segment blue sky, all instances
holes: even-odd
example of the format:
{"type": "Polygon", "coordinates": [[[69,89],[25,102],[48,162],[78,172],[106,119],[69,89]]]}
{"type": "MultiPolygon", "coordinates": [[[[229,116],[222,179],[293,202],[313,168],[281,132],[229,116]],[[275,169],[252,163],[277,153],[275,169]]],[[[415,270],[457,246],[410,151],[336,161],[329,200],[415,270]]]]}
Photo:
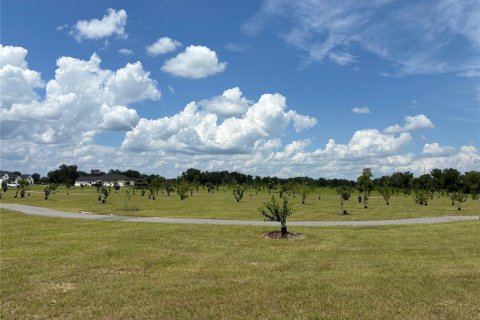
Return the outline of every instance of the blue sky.
{"type": "Polygon", "coordinates": [[[131,168],[172,177],[191,166],[206,170],[236,170],[251,174],[289,176],[300,175],[355,178],[364,166],[372,167],[376,177],[399,170],[420,173],[435,167],[456,167],[462,171],[480,168],[480,4],[476,1],[335,1],[152,1],[139,3],[123,1],[70,2],[62,1],[7,1],[1,2],[1,68],[2,102],[1,157],[3,169],[45,173],[64,162],[78,164],[81,169],[131,168]]]}

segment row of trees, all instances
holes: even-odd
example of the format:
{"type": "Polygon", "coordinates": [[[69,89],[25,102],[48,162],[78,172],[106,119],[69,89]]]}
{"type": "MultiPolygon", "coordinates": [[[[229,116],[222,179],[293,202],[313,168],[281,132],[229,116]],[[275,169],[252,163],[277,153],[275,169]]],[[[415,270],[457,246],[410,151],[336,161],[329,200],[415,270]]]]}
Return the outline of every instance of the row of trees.
{"type": "MultiPolygon", "coordinates": [[[[232,189],[239,185],[244,189],[269,190],[281,193],[290,192],[307,195],[308,191],[304,188],[328,187],[332,188],[345,187],[357,188],[359,192],[363,194],[362,200],[367,202],[364,206],[368,206],[368,193],[374,189],[381,193],[389,192],[386,188],[387,186],[398,190],[425,190],[435,192],[445,191],[450,193],[455,192],[470,194],[480,194],[480,171],[470,171],[463,174],[455,168],[439,169],[433,169],[428,173],[416,177],[410,172],[397,172],[374,179],[372,171],[367,168],[363,170],[362,174],[356,181],[344,179],[334,179],[302,177],[286,178],[253,176],[237,172],[221,171],[202,171],[191,167],[175,179],[166,179],[159,175],[147,175],[135,170],[122,170],[112,169],[107,173],[124,175],[136,180],[136,184],[145,189],[154,188],[158,191],[161,185],[169,185],[176,186],[181,182],[198,191],[198,186],[203,186],[212,192],[222,185],[232,189]]],[[[97,169],[93,169],[89,172],[79,171],[77,165],[70,165],[62,164],[56,169],[49,172],[46,177],[42,177],[38,174],[34,174],[35,183],[73,185],[78,176],[99,176],[106,173],[97,169]]]]}

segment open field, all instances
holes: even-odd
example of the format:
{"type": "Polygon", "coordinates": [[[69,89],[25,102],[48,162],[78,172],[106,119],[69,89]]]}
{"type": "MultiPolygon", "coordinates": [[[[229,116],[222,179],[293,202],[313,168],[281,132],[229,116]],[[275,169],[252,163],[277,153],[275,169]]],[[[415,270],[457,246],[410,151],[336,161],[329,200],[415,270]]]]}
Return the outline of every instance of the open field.
{"type": "Polygon", "coordinates": [[[282,319],[348,319],[357,318],[416,319],[478,319],[480,315],[480,241],[479,222],[461,222],[435,225],[357,228],[293,228],[306,236],[302,240],[267,240],[261,235],[272,227],[211,226],[131,224],[122,222],[96,222],[33,217],[1,210],[1,319],[54,319],[187,319],[235,318],[282,319]]]}
{"type": "MultiPolygon", "coordinates": [[[[71,212],[90,212],[94,213],[136,216],[152,216],[182,218],[206,218],[221,219],[262,220],[258,208],[271,198],[266,190],[258,193],[247,191],[243,200],[237,203],[230,190],[221,189],[213,194],[201,189],[181,202],[176,193],[169,195],[160,193],[155,200],[148,200],[147,196],[142,197],[139,191],[128,200],[128,207],[135,210],[125,211],[125,193],[123,187],[117,194],[112,190],[106,204],[98,204],[96,189],[92,187],[82,188],[72,188],[67,197],[65,188],[61,188],[46,201],[40,186],[33,186],[30,197],[14,199],[15,191],[10,190],[3,194],[1,201],[7,203],[14,203],[46,207],[71,212]]],[[[451,201],[447,196],[442,197],[434,196],[427,206],[416,205],[411,196],[396,195],[390,199],[390,206],[386,206],[382,197],[374,192],[369,201],[369,209],[364,209],[362,204],[358,203],[355,193],[345,205],[350,215],[339,215],[340,209],[339,199],[334,190],[325,188],[308,195],[305,205],[302,205],[300,197],[290,198],[297,212],[289,220],[368,220],[457,215],[478,215],[480,211],[480,200],[473,201],[470,197],[462,206],[463,211],[458,211],[456,206],[451,206],[451,201]]]]}

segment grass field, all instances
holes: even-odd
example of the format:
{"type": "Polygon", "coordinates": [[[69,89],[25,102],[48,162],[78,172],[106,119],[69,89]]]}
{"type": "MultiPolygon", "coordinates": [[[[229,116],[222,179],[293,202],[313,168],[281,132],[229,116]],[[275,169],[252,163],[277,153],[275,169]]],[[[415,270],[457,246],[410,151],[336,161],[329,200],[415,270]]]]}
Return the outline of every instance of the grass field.
{"type": "Polygon", "coordinates": [[[431,225],[358,228],[292,228],[306,236],[300,240],[271,240],[262,238],[262,234],[272,229],[263,227],[135,224],[120,222],[100,222],[34,217],[1,210],[1,319],[322,319],[480,319],[480,226],[478,221],[431,225]]]}
{"type": "MultiPolygon", "coordinates": [[[[146,196],[142,197],[138,191],[129,198],[128,207],[136,211],[124,211],[125,205],[125,194],[123,188],[116,194],[113,190],[108,198],[108,204],[99,204],[95,188],[72,188],[67,197],[65,188],[61,188],[46,201],[40,186],[35,186],[31,191],[30,197],[14,199],[15,191],[10,190],[3,194],[1,201],[7,203],[17,203],[45,207],[72,212],[90,212],[94,213],[137,216],[153,216],[183,218],[206,218],[252,220],[262,220],[261,215],[257,209],[265,202],[269,201],[270,197],[267,191],[263,191],[257,194],[253,192],[246,192],[243,200],[237,203],[230,190],[220,190],[212,194],[201,189],[181,202],[176,193],[169,195],[159,193],[156,200],[149,200],[146,196]]],[[[458,211],[456,206],[451,206],[451,201],[447,196],[442,197],[434,196],[427,206],[416,205],[411,196],[396,195],[391,198],[389,207],[385,205],[383,198],[374,192],[371,196],[368,209],[364,209],[362,204],[358,203],[356,193],[346,202],[345,207],[350,214],[346,216],[340,214],[340,201],[334,190],[326,188],[308,195],[305,205],[302,205],[300,197],[290,198],[297,212],[289,219],[294,220],[369,220],[454,215],[480,215],[480,200],[473,201],[470,197],[462,206],[463,211],[458,211]]]]}

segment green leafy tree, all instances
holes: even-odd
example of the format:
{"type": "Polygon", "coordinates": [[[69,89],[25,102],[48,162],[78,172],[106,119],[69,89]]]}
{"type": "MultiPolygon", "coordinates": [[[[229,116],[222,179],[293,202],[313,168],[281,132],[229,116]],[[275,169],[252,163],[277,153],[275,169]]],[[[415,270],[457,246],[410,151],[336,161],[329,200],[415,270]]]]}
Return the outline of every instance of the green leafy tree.
{"type": "Polygon", "coordinates": [[[1,189],[2,187],[3,192],[7,192],[8,188],[8,181],[6,180],[2,180],[1,189]]]}
{"type": "Polygon", "coordinates": [[[236,185],[233,190],[233,195],[237,202],[238,202],[243,198],[245,189],[240,185],[236,185]]]}
{"type": "Polygon", "coordinates": [[[351,188],[346,186],[340,186],[342,187],[337,187],[336,191],[340,198],[341,212],[343,214],[347,214],[349,213],[345,210],[344,209],[344,205],[346,201],[348,201],[351,195],[351,188]]]}
{"type": "Polygon", "coordinates": [[[99,191],[98,200],[103,204],[105,204],[109,195],[109,193],[108,188],[107,188],[104,186],[102,186],[99,191]]]}
{"type": "Polygon", "coordinates": [[[411,188],[409,187],[404,188],[402,189],[402,193],[403,193],[405,198],[409,195],[411,194],[411,188]]]}
{"type": "Polygon", "coordinates": [[[461,173],[456,169],[453,168],[443,169],[444,188],[448,190],[448,192],[450,192],[459,191],[459,187],[460,177],[461,173]]]}
{"type": "Polygon", "coordinates": [[[153,178],[150,184],[154,187],[155,191],[156,194],[158,195],[160,189],[162,189],[165,183],[165,178],[161,177],[157,177],[153,178]]]}
{"type": "Polygon", "coordinates": [[[118,193],[118,190],[120,190],[120,186],[118,182],[116,181],[114,181],[114,187],[115,193],[118,193]]]}
{"type": "Polygon", "coordinates": [[[392,193],[393,195],[393,188],[389,186],[380,186],[382,187],[378,188],[378,191],[383,198],[387,206],[388,204],[389,206],[389,198],[390,200],[392,193]]]}
{"type": "Polygon", "coordinates": [[[293,214],[294,214],[294,211],[290,204],[289,205],[288,197],[283,197],[281,204],[277,203],[274,196],[272,196],[271,201],[264,204],[264,208],[259,209],[262,215],[266,221],[271,221],[280,222],[281,226],[281,234],[282,238],[286,238],[288,233],[287,228],[287,218],[293,214]]]}
{"type": "Polygon", "coordinates": [[[372,170],[369,168],[364,168],[361,176],[359,176],[357,180],[357,184],[359,189],[363,194],[363,200],[364,208],[368,208],[368,200],[370,192],[373,186],[372,177],[373,177],[372,170]]]}
{"type": "Polygon", "coordinates": [[[149,192],[148,199],[155,200],[156,193],[156,189],[155,185],[151,184],[149,184],[148,187],[149,192]]]}
{"type": "Polygon", "coordinates": [[[469,193],[472,197],[473,200],[479,199],[478,198],[479,193],[480,195],[480,172],[478,171],[469,171],[462,175],[460,179],[464,187],[464,193],[469,193]]]}
{"type": "Polygon", "coordinates": [[[434,190],[438,192],[443,186],[444,182],[444,176],[442,170],[435,168],[430,171],[430,174],[433,180],[433,186],[434,190]]]}
{"type": "Polygon", "coordinates": [[[307,197],[311,190],[310,189],[308,185],[302,184],[298,189],[300,195],[302,200],[302,204],[305,205],[305,202],[307,197]]]}
{"type": "Polygon", "coordinates": [[[208,181],[205,185],[206,189],[207,187],[207,192],[210,193],[212,193],[213,194],[215,190],[215,185],[213,183],[209,182],[208,181]]]}
{"type": "Polygon", "coordinates": [[[48,185],[44,188],[43,192],[44,191],[45,198],[43,199],[47,200],[48,200],[48,199],[52,192],[52,185],[48,185]]]}
{"type": "Polygon", "coordinates": [[[427,206],[428,204],[429,195],[427,191],[426,190],[418,189],[414,189],[413,197],[416,203],[422,205],[427,206]]]}
{"type": "Polygon", "coordinates": [[[188,187],[186,183],[184,182],[180,182],[177,186],[176,190],[178,195],[179,195],[181,201],[187,198],[188,196],[188,187]]]}
{"type": "Polygon", "coordinates": [[[451,198],[458,203],[458,208],[459,212],[461,209],[461,203],[465,202],[467,199],[467,195],[463,193],[457,192],[453,192],[451,198]]]}
{"type": "Polygon", "coordinates": [[[53,171],[48,172],[47,176],[50,183],[62,184],[75,182],[74,181],[79,177],[78,169],[77,165],[69,165],[63,164],[59,166],[59,168],[53,171]]]}
{"type": "Polygon", "coordinates": [[[36,173],[34,173],[31,175],[34,182],[34,184],[35,184],[39,183],[40,179],[40,174],[36,173]]]}
{"type": "Polygon", "coordinates": [[[25,194],[28,187],[29,183],[27,180],[23,179],[22,178],[19,182],[20,193],[20,197],[23,198],[25,197],[25,194]]]}
{"type": "Polygon", "coordinates": [[[174,192],[175,190],[171,183],[167,183],[165,187],[165,190],[167,194],[167,196],[170,196],[170,193],[174,192]]]}

